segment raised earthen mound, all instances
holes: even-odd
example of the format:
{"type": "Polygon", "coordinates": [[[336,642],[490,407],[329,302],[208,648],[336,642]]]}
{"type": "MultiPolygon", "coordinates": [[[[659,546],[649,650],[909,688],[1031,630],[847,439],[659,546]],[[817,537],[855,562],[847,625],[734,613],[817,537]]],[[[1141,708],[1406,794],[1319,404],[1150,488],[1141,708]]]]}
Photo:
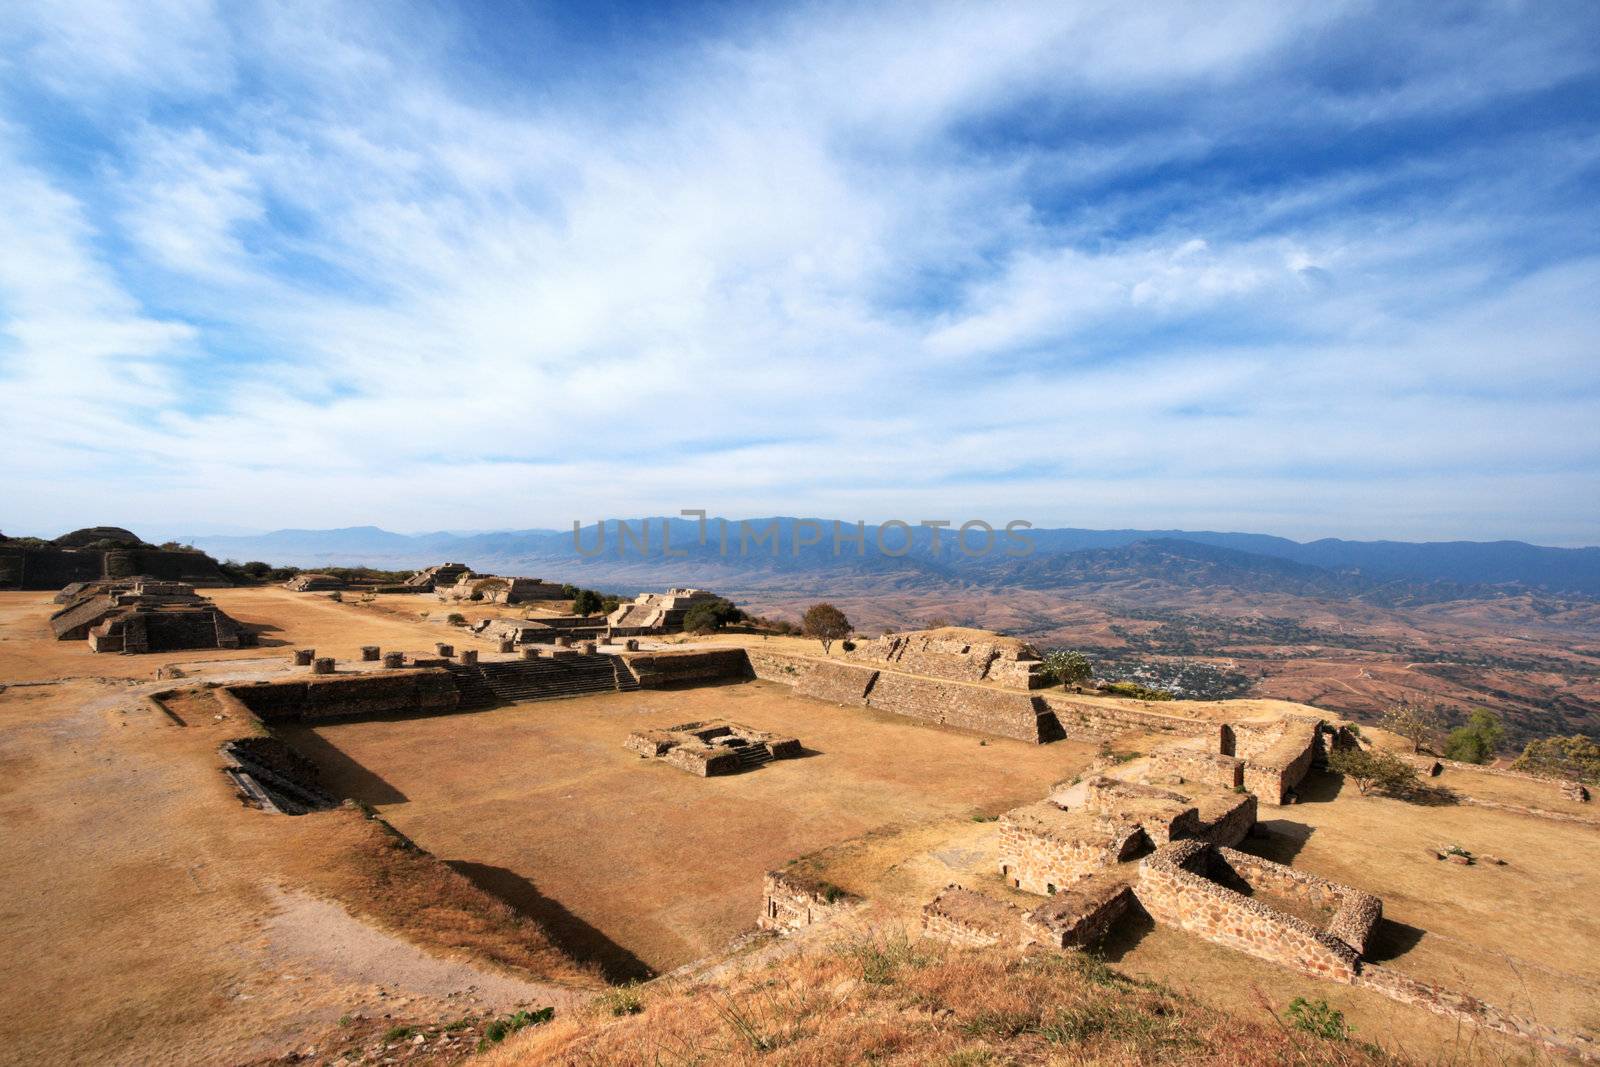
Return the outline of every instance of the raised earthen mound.
{"type": "Polygon", "coordinates": [[[52,543],[62,548],[81,548],[108,542],[118,546],[131,547],[144,547],[146,543],[133,533],[123,528],[107,526],[99,526],[76,530],[55,538],[52,543]]]}

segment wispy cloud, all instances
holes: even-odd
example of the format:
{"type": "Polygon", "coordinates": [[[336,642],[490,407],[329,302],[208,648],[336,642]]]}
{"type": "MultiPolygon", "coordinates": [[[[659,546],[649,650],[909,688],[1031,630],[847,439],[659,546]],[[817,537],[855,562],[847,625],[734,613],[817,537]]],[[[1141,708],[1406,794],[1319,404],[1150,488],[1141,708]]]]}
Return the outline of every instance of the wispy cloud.
{"type": "Polygon", "coordinates": [[[0,17],[0,390],[5,391],[4,529],[50,530],[88,523],[510,527],[702,505],[724,513],[981,514],[1055,524],[1244,527],[1294,535],[1518,536],[1564,543],[1600,540],[1600,228],[1596,205],[1600,17],[1583,4],[1485,6],[1464,17],[1337,3],[1306,13],[1278,4],[808,6],[785,12],[615,24],[604,34],[554,9],[494,24],[419,5],[400,17],[314,5],[22,4],[0,17]]]}

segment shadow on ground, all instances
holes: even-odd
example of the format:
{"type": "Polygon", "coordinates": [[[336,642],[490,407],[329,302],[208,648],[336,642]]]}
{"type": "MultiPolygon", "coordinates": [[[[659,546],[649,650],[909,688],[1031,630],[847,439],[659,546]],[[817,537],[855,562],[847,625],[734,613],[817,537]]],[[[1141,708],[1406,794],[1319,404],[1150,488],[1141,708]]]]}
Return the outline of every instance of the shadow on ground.
{"type": "Polygon", "coordinates": [[[1427,933],[1423,929],[1387,918],[1381,918],[1374,928],[1363,956],[1364,959],[1379,963],[1393,960],[1414,948],[1427,933]]]}
{"type": "Polygon", "coordinates": [[[386,805],[406,803],[409,798],[385,779],[351,757],[311,729],[299,729],[284,738],[290,745],[316,764],[322,775],[319,785],[333,795],[372,805],[386,805]]]}
{"type": "Polygon", "coordinates": [[[1324,803],[1334,801],[1340,794],[1344,785],[1344,776],[1320,769],[1312,769],[1293,790],[1299,803],[1324,803]]]}
{"type": "Polygon", "coordinates": [[[519,913],[539,924],[562,951],[579,962],[597,964],[608,982],[621,983],[653,977],[653,971],[642,961],[556,901],[542,894],[532,883],[509,869],[465,861],[454,860],[446,863],[483,890],[506,902],[519,913]]]}
{"type": "Polygon", "coordinates": [[[1140,907],[1135,906],[1128,910],[1093,948],[1108,963],[1118,963],[1157,927],[1154,920],[1140,907]]]}
{"type": "Polygon", "coordinates": [[[1241,851],[1278,863],[1290,866],[1315,832],[1315,828],[1304,824],[1284,819],[1273,819],[1258,822],[1250,834],[1236,847],[1241,851]]]}

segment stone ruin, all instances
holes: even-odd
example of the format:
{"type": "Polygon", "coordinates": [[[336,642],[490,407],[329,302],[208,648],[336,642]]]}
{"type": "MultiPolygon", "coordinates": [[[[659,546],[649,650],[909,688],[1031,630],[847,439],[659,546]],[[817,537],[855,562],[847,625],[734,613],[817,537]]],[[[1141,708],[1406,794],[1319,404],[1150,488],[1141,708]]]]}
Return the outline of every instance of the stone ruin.
{"type": "Polygon", "coordinates": [[[1025,642],[986,631],[956,627],[943,627],[901,634],[887,634],[876,639],[859,643],[854,650],[845,653],[845,658],[852,661],[924,676],[970,682],[990,682],[1007,688],[1025,690],[1043,688],[1049,684],[1038,652],[1025,642]]]}
{"type": "Polygon", "coordinates": [[[198,550],[158,547],[145,542],[130,531],[115,527],[93,527],[67,533],[45,544],[31,539],[12,539],[0,534],[0,589],[33,590],[58,590],[67,585],[146,576],[167,581],[180,581],[195,587],[228,587],[230,583],[213,558],[198,550]]]}
{"type": "Polygon", "coordinates": [[[773,760],[799,757],[804,752],[798,739],[761,732],[724,719],[682,724],[664,729],[634,732],[624,743],[624,747],[646,758],[658,758],[677,768],[702,777],[726,775],[760,766],[773,760]]]}
{"type": "Polygon", "coordinates": [[[191,586],[181,583],[140,578],[85,584],[76,590],[76,596],[50,617],[50,625],[58,640],[86,639],[93,652],[135,653],[214,648],[237,648],[254,644],[256,638],[207,598],[197,595],[191,586]]]}
{"type": "Polygon", "coordinates": [[[446,582],[436,576],[433,587],[436,597],[445,602],[479,602],[501,604],[514,604],[539,601],[570,600],[562,585],[546,582],[539,578],[480,575],[464,569],[453,582],[446,582]]]}
{"type": "Polygon", "coordinates": [[[417,572],[402,583],[405,591],[419,593],[434,592],[436,588],[451,585],[457,582],[462,575],[471,570],[463,563],[446,563],[433,566],[417,572]]]}
{"type": "Polygon", "coordinates": [[[552,644],[562,637],[577,639],[594,639],[604,635],[604,626],[587,616],[560,615],[526,619],[495,618],[482,620],[470,627],[473,632],[492,640],[502,641],[509,640],[515,645],[534,644],[552,644]]]}
{"type": "Polygon", "coordinates": [[[292,591],[301,592],[340,591],[345,590],[348,586],[345,580],[333,575],[321,573],[301,573],[287,581],[284,587],[292,591]]]}
{"type": "MultiPolygon", "coordinates": [[[[1352,982],[1383,907],[1378,897],[1234,849],[1256,825],[1257,796],[1240,785],[1250,769],[1244,761],[1183,741],[1151,755],[1148,774],[1162,779],[1162,786],[1097,774],[1058,791],[1049,799],[1007,811],[999,820],[998,872],[1009,888],[1049,898],[1031,910],[963,886],[950,885],[923,908],[923,932],[954,943],[1069,948],[1091,943],[1135,905],[1155,919],[1205,939],[1322,978],[1352,982]]],[[[1323,724],[1294,721],[1250,725],[1258,753],[1292,738],[1312,752],[1323,724]]],[[[1260,778],[1273,790],[1284,789],[1282,775],[1260,778]]],[[[1301,761],[1284,753],[1273,760],[1291,766],[1301,761]]]]}
{"type": "Polygon", "coordinates": [[[717,594],[704,590],[689,588],[673,588],[662,594],[651,593],[641,594],[632,601],[621,605],[607,617],[607,634],[612,637],[622,637],[681,632],[685,616],[696,604],[720,599],[717,594]]]}

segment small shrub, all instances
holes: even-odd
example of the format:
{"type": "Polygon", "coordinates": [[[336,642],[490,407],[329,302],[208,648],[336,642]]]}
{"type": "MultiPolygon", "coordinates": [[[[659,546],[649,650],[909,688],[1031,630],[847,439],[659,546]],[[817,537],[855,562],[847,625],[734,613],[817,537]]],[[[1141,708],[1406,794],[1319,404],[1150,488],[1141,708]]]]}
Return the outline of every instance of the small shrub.
{"type": "Polygon", "coordinates": [[[463,614],[454,612],[447,615],[446,619],[447,625],[458,626],[464,626],[468,623],[466,618],[463,614]]]}
{"type": "Polygon", "coordinates": [[[856,649],[856,642],[849,640],[844,640],[841,644],[842,650],[847,653],[852,652],[856,649]]]}
{"type": "Polygon", "coordinates": [[[630,983],[610,990],[606,995],[605,1000],[611,1015],[620,1017],[640,1013],[643,1009],[643,1003],[635,985],[630,983]]]}
{"type": "Polygon", "coordinates": [[[1288,1016],[1292,1025],[1299,1030],[1321,1038],[1336,1040],[1346,1040],[1352,1031],[1345,1020],[1342,1012],[1329,1006],[1325,1000],[1309,1001],[1302,997],[1296,997],[1288,1007],[1288,1016]]]}
{"type": "Polygon", "coordinates": [[[884,985],[892,984],[901,967],[920,967],[926,962],[925,958],[918,955],[909,939],[902,935],[882,940],[861,940],[850,946],[849,952],[861,966],[863,980],[869,984],[884,985]]]}
{"type": "Polygon", "coordinates": [[[403,1040],[412,1036],[418,1032],[417,1028],[413,1026],[397,1026],[391,1028],[385,1032],[383,1039],[386,1042],[393,1042],[403,1040]]]}
{"type": "Polygon", "coordinates": [[[1390,753],[1357,749],[1346,749],[1332,752],[1327,759],[1329,769],[1354,781],[1361,795],[1376,794],[1392,796],[1404,796],[1417,786],[1414,768],[1404,760],[1390,753]]]}
{"type": "Polygon", "coordinates": [[[1057,649],[1047,653],[1042,660],[1042,674],[1065,687],[1086,682],[1091,678],[1093,671],[1092,663],[1083,653],[1076,650],[1057,649]]]}
{"type": "Polygon", "coordinates": [[[507,1037],[529,1026],[538,1025],[548,1021],[554,1017],[554,1008],[548,1007],[529,1012],[525,1010],[493,1020],[486,1026],[483,1037],[476,1048],[481,1052],[491,1045],[500,1043],[507,1037]]]}

